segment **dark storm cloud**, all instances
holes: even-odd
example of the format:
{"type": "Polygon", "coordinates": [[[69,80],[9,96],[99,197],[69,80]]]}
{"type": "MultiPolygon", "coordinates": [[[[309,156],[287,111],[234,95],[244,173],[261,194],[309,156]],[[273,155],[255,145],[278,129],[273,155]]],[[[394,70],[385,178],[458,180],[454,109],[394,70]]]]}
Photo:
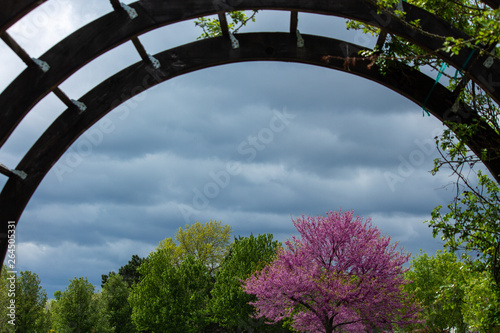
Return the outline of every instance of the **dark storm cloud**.
{"type": "MultiPolygon", "coordinates": [[[[356,126],[349,135],[371,135],[369,151],[375,152],[380,146],[386,146],[394,137],[387,138],[384,126],[390,126],[392,120],[386,112],[396,117],[400,117],[410,112],[418,112],[411,103],[400,97],[394,99],[387,97],[387,89],[368,85],[365,90],[359,80],[349,85],[344,82],[344,76],[331,72],[329,86],[339,86],[336,91],[321,90],[325,84],[313,84],[308,82],[299,90],[286,84],[292,80],[286,78],[275,84],[268,82],[274,77],[273,73],[263,76],[273,64],[246,64],[245,73],[235,75],[233,66],[228,66],[209,70],[203,74],[195,73],[170,81],[120,106],[109,115],[113,122],[114,133],[105,137],[107,153],[125,158],[129,155],[142,155],[161,151],[167,149],[186,156],[206,156],[214,152],[221,154],[235,153],[232,145],[237,145],[249,135],[260,130],[272,117],[274,111],[282,112],[287,111],[299,117],[301,123],[314,129],[319,124],[337,135],[345,135],[344,131],[352,125],[356,126]],[[348,92],[356,86],[356,91],[348,92]]],[[[279,70],[286,74],[296,69],[305,70],[301,75],[303,81],[330,71],[321,68],[319,72],[308,73],[302,65],[274,64],[283,67],[279,70]]],[[[311,137],[304,140],[315,140],[311,137]]]]}

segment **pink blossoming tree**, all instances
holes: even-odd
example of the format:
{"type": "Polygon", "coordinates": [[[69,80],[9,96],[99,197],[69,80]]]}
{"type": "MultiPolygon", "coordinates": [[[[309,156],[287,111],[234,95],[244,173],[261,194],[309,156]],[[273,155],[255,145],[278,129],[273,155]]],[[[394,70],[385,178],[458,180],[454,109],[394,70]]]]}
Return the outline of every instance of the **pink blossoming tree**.
{"type": "Polygon", "coordinates": [[[353,212],[340,212],[329,212],[326,217],[302,217],[292,221],[300,234],[300,238],[293,238],[285,243],[285,248],[279,251],[276,260],[244,281],[243,286],[245,292],[256,295],[257,301],[251,303],[257,308],[257,317],[265,317],[274,322],[290,317],[293,321],[293,328],[300,331],[330,333],[335,331],[364,332],[376,329],[390,330],[396,325],[402,327],[416,322],[419,310],[402,288],[405,282],[403,265],[408,261],[410,255],[397,248],[397,243],[391,244],[390,237],[382,236],[379,230],[371,224],[369,219],[364,222],[361,217],[354,217],[353,212]]]}

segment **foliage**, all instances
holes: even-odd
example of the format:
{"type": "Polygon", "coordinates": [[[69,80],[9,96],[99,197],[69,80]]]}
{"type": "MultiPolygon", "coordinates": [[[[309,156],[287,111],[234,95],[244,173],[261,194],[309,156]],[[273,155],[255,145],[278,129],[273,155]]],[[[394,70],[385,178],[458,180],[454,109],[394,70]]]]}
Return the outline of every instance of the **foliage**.
{"type": "Polygon", "coordinates": [[[214,221],[210,221],[200,225],[199,221],[192,225],[186,225],[185,229],[179,228],[175,236],[178,246],[170,237],[160,242],[159,248],[168,251],[172,262],[179,264],[189,256],[191,256],[204,263],[212,272],[218,267],[227,253],[230,242],[231,225],[222,225],[221,221],[214,221]]]}
{"type": "MultiPolygon", "coordinates": [[[[128,287],[132,287],[133,284],[139,282],[140,274],[136,271],[144,261],[145,259],[138,256],[134,254],[129,262],[125,265],[119,268],[118,273],[123,279],[127,283],[128,287]]],[[[116,274],[115,272],[111,272],[107,275],[103,274],[102,279],[101,287],[103,287],[107,280],[112,274],[116,274]]]]}
{"type": "MultiPolygon", "coordinates": [[[[491,8],[481,2],[470,0],[458,0],[454,1],[442,0],[407,0],[408,3],[424,9],[440,18],[469,35],[468,39],[432,34],[422,30],[420,21],[408,22],[405,18],[405,14],[400,0],[368,0],[377,6],[379,14],[384,14],[388,21],[398,21],[399,24],[433,39],[441,40],[442,47],[432,51],[425,50],[401,37],[392,34],[388,34],[386,42],[381,47],[377,46],[374,50],[361,52],[361,57],[374,56],[374,63],[378,64],[381,71],[385,72],[388,67],[396,67],[402,64],[414,67],[415,69],[430,68],[436,71],[442,71],[443,62],[439,55],[440,52],[452,55],[458,54],[465,47],[472,49],[470,56],[487,54],[493,58],[497,58],[500,50],[496,45],[500,42],[500,10],[491,8]]],[[[464,85],[456,91],[463,89],[465,93],[471,93],[474,84],[467,85],[468,80],[462,81],[462,76],[465,77],[464,69],[470,63],[464,63],[461,68],[457,68],[455,75],[444,74],[450,81],[450,88],[452,89],[459,85],[464,85]],[[460,71],[463,75],[458,75],[460,71]]],[[[347,24],[347,28],[361,31],[368,34],[377,35],[381,34],[381,29],[364,23],[350,20],[347,24]]],[[[477,95],[478,100],[488,100],[487,106],[491,106],[491,98],[482,92],[477,95]]],[[[475,108],[481,104],[474,104],[475,108]]],[[[461,99],[466,102],[462,95],[461,99]]]]}
{"type": "Polygon", "coordinates": [[[436,256],[428,256],[425,252],[421,251],[420,255],[412,260],[412,269],[406,273],[406,278],[412,282],[404,286],[406,290],[413,293],[423,307],[423,313],[424,323],[419,326],[432,332],[444,331],[448,329],[454,328],[459,332],[466,332],[470,329],[480,332],[493,332],[495,325],[489,321],[489,313],[492,307],[499,307],[499,302],[492,290],[491,278],[487,272],[480,271],[465,262],[459,261],[456,254],[444,251],[437,251],[436,256]]]}
{"type": "Polygon", "coordinates": [[[252,303],[257,309],[257,317],[265,317],[274,322],[293,316],[293,328],[310,332],[332,332],[336,330],[346,330],[353,332],[376,329],[390,329],[396,324],[402,326],[415,322],[418,311],[417,306],[409,301],[409,296],[401,289],[405,282],[403,264],[408,261],[409,255],[397,249],[397,244],[391,244],[391,238],[381,235],[379,230],[368,220],[364,222],[360,217],[354,217],[353,212],[329,212],[326,217],[301,217],[293,222],[300,235],[300,239],[294,237],[285,243],[287,248],[279,251],[277,258],[269,265],[246,280],[244,287],[245,292],[257,295],[257,301],[252,303]]]}
{"type": "Polygon", "coordinates": [[[29,271],[21,271],[17,278],[15,295],[16,307],[16,332],[23,333],[41,332],[48,331],[49,327],[49,319],[45,311],[45,306],[48,299],[45,290],[42,289],[40,280],[37,274],[29,271]]]}
{"type": "Polygon", "coordinates": [[[107,304],[102,293],[98,292],[92,294],[92,307],[95,312],[93,316],[94,321],[95,321],[91,332],[100,333],[111,333],[115,332],[115,329],[110,322],[110,315],[107,311],[107,304]]]}
{"type": "MultiPolygon", "coordinates": [[[[500,327],[500,306],[493,301],[500,299],[500,226],[498,222],[500,218],[500,204],[498,184],[476,167],[480,161],[488,159],[488,151],[483,151],[479,156],[472,154],[465,144],[467,138],[477,130],[477,124],[453,126],[435,141],[438,145],[441,158],[435,160],[434,175],[444,168],[449,169],[456,178],[455,187],[456,195],[452,202],[445,209],[440,205],[433,210],[429,224],[432,229],[434,237],[440,236],[445,246],[451,251],[460,251],[467,255],[463,258],[474,270],[483,272],[483,278],[487,276],[488,281],[492,281],[491,292],[496,294],[489,298],[492,304],[484,304],[484,297],[479,304],[483,304],[485,309],[480,315],[482,324],[473,324],[477,327],[500,327]]],[[[472,102],[475,102],[482,113],[498,113],[498,108],[493,104],[485,104],[467,92],[463,94],[472,102]]],[[[498,134],[498,125],[496,121],[487,121],[495,128],[498,134]]]]}
{"type": "Polygon", "coordinates": [[[412,260],[412,269],[406,272],[406,278],[412,282],[405,286],[405,289],[414,293],[415,297],[420,301],[423,307],[423,316],[425,321],[422,326],[433,332],[442,331],[452,327],[459,328],[461,333],[465,325],[463,318],[463,312],[465,307],[464,298],[465,278],[462,273],[462,264],[457,259],[456,255],[452,253],[438,251],[435,257],[429,256],[424,252],[412,260]]]}
{"type": "MultiPolygon", "coordinates": [[[[451,130],[446,130],[444,135],[437,139],[442,157],[435,160],[435,165],[433,173],[437,173],[443,166],[448,167],[457,178],[456,187],[457,196],[447,207],[447,211],[443,212],[443,206],[438,206],[433,211],[429,225],[433,230],[434,237],[440,235],[445,244],[451,251],[464,250],[480,259],[484,269],[489,270],[495,283],[497,292],[500,296],[500,225],[498,221],[500,217],[500,201],[498,184],[480,170],[475,170],[476,165],[479,161],[479,157],[473,155],[451,130]],[[468,178],[471,173],[477,176],[476,180],[468,178]]],[[[456,126],[455,131],[462,137],[474,131],[470,126],[456,126]]]]}
{"type": "Polygon", "coordinates": [[[226,257],[216,275],[216,281],[211,294],[212,298],[210,304],[210,309],[212,320],[224,327],[235,329],[244,329],[247,327],[259,327],[259,331],[273,330],[275,327],[268,325],[263,325],[264,322],[251,318],[255,311],[254,307],[247,303],[257,300],[255,296],[245,293],[242,288],[242,280],[247,278],[256,271],[261,269],[275,257],[277,249],[280,247],[280,243],[273,240],[272,234],[266,234],[257,236],[241,237],[234,240],[226,257]]]}
{"type": "Polygon", "coordinates": [[[14,322],[8,323],[13,319],[8,316],[11,311],[7,308],[10,304],[11,299],[15,299],[14,298],[11,292],[9,292],[11,281],[7,279],[9,278],[14,274],[9,271],[7,265],[3,264],[0,277],[0,328],[2,328],[2,333],[8,333],[15,332],[15,325],[11,324],[14,322]]]}
{"type": "Polygon", "coordinates": [[[173,264],[172,254],[167,249],[159,248],[158,250],[150,254],[147,261],[139,269],[142,278],[135,287],[129,297],[129,301],[132,307],[132,319],[138,330],[147,330],[153,332],[198,332],[209,323],[206,314],[206,307],[208,300],[209,290],[211,286],[211,277],[205,264],[189,255],[177,265],[173,264]]]}
{"type": "Polygon", "coordinates": [[[128,301],[130,290],[124,278],[119,274],[111,274],[102,288],[102,293],[103,303],[105,307],[104,311],[109,317],[109,323],[114,329],[114,333],[132,333],[137,332],[131,320],[132,309],[128,301]]]}
{"type": "MultiPolygon", "coordinates": [[[[408,0],[407,2],[418,7],[422,8],[447,22],[469,35],[470,39],[456,39],[451,37],[432,35],[433,38],[440,38],[443,42],[443,50],[448,52],[457,53],[461,47],[474,47],[482,45],[497,45],[500,41],[500,24],[498,19],[500,16],[500,10],[491,8],[481,2],[470,0],[457,0],[453,1],[441,0],[408,0]]],[[[399,6],[400,0],[369,0],[379,8],[379,11],[391,16],[394,19],[400,19],[404,18],[405,14],[399,6]]],[[[420,22],[410,22],[409,24],[413,29],[421,31],[420,26],[420,22]]]]}
{"type": "MultiPolygon", "coordinates": [[[[199,36],[198,39],[210,38],[220,36],[222,35],[222,31],[220,22],[218,19],[214,18],[201,17],[195,21],[195,25],[200,27],[203,31],[202,35],[199,36]]],[[[234,11],[226,14],[226,21],[228,15],[229,17],[228,28],[231,33],[236,33],[244,26],[249,22],[255,22],[255,17],[258,11],[253,10],[249,17],[244,11],[234,11]]]]}
{"type": "Polygon", "coordinates": [[[50,323],[50,319],[45,307],[47,300],[47,296],[44,290],[42,290],[38,275],[29,271],[21,271],[18,276],[16,273],[9,271],[7,266],[3,265],[0,281],[0,304],[1,308],[0,313],[0,324],[1,332],[26,332],[30,333],[35,332],[45,332],[49,330],[50,323]],[[8,307],[12,307],[12,313],[10,308],[8,307]]]}
{"type": "Polygon", "coordinates": [[[468,272],[464,301],[467,306],[463,308],[464,321],[469,324],[470,330],[487,333],[500,332],[500,325],[499,321],[498,310],[500,307],[500,299],[497,293],[494,292],[492,288],[494,284],[490,275],[489,272],[480,272],[472,270],[468,272]]]}
{"type": "MultiPolygon", "coordinates": [[[[470,108],[460,116],[466,121],[456,124],[457,114],[453,113],[443,120],[449,128],[436,140],[441,156],[435,162],[434,175],[444,169],[449,169],[455,177],[456,196],[445,210],[442,206],[435,207],[429,224],[435,237],[440,236],[450,251],[462,250],[468,253],[468,263],[476,269],[482,270],[493,279],[496,298],[500,298],[500,239],[498,182],[500,175],[492,175],[497,181],[491,180],[480,162],[493,163],[492,153],[497,154],[499,148],[490,145],[490,148],[472,152],[467,145],[474,140],[473,136],[479,130],[484,131],[488,130],[493,136],[500,133],[498,104],[485,92],[469,79],[466,69],[480,56],[499,60],[500,24],[500,9],[490,8],[485,2],[468,0],[408,0],[409,3],[427,10],[467,34],[469,38],[455,38],[451,36],[439,36],[426,33],[420,26],[421,22],[404,22],[405,13],[399,10],[399,0],[370,0],[380,11],[417,32],[442,41],[442,47],[433,51],[424,50],[399,37],[390,35],[383,47],[372,52],[364,52],[361,56],[374,56],[382,69],[403,63],[419,70],[431,68],[441,72],[448,81],[450,90],[455,92],[457,99],[456,103],[462,102],[470,108]],[[457,54],[468,48],[468,60],[453,72],[445,72],[439,53],[457,54]]],[[[378,34],[380,30],[362,23],[352,21],[347,24],[349,28],[361,30],[366,33],[378,34]]],[[[500,318],[500,310],[495,311],[491,310],[489,317],[493,326],[496,318],[500,318]]]]}
{"type": "Polygon", "coordinates": [[[90,332],[97,332],[101,333],[112,332],[112,329],[107,321],[107,317],[103,312],[103,306],[100,294],[94,294],[95,287],[85,278],[74,278],[63,292],[57,290],[54,295],[56,299],[55,303],[51,305],[53,327],[57,333],[75,332],[79,333],[90,332]]]}
{"type": "MultiPolygon", "coordinates": [[[[477,170],[478,181],[476,186],[461,173],[457,173],[458,177],[467,188],[451,203],[447,207],[449,211],[442,213],[442,206],[436,207],[432,213],[432,218],[429,223],[435,237],[441,234],[441,239],[445,241],[445,246],[452,250],[465,250],[482,260],[483,268],[491,272],[497,291],[500,296],[500,226],[498,222],[500,215],[499,189],[497,184],[479,170],[477,170]]],[[[456,184],[459,191],[460,185],[456,184]]]]}

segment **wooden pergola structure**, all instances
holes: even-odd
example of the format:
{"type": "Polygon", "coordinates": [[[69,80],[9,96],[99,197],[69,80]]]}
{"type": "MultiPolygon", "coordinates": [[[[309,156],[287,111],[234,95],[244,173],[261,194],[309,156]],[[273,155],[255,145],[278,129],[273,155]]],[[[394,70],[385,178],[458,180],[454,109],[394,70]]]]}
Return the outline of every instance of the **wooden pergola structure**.
{"type": "MultiPolygon", "coordinates": [[[[359,51],[367,48],[339,40],[313,35],[300,35],[297,29],[299,12],[304,12],[336,16],[360,21],[382,29],[377,42],[379,47],[384,44],[388,34],[396,35],[434,54],[450,65],[466,72],[466,79],[474,81],[500,105],[500,62],[467,48],[452,57],[441,51],[443,40],[435,36],[450,36],[467,39],[466,34],[428,12],[405,2],[401,3],[406,14],[403,19],[378,10],[371,0],[141,0],[128,5],[112,0],[109,13],[81,28],[54,46],[38,59],[32,59],[6,31],[9,27],[47,0],[4,0],[0,14],[0,37],[28,66],[0,95],[0,148],[5,143],[21,121],[39,101],[52,92],[69,107],[53,122],[33,145],[16,167],[11,169],[0,163],[0,173],[9,178],[0,195],[0,259],[4,260],[8,246],[8,221],[17,222],[31,197],[47,173],[78,137],[109,112],[128,99],[168,79],[204,68],[230,63],[252,61],[281,61],[303,63],[344,71],[374,81],[391,89],[422,106],[440,120],[461,123],[483,122],[473,110],[458,99],[458,91],[451,91],[428,76],[402,64],[382,75],[376,66],[369,66],[371,59],[358,59],[355,64],[345,66],[346,58],[359,56],[359,51]],[[85,65],[111,49],[130,41],[134,44],[142,60],[108,78],[76,100],[70,99],[58,86],[85,65]],[[139,40],[140,35],[163,26],[218,13],[224,36],[198,41],[167,50],[150,56],[139,40]],[[225,12],[250,9],[290,11],[290,33],[251,33],[232,35],[227,28],[225,12]],[[420,31],[407,23],[420,19],[420,31]]],[[[489,154],[484,163],[496,180],[500,181],[500,135],[485,123],[467,144],[477,155],[486,148],[489,154]]],[[[499,8],[500,0],[483,0],[489,7],[499,8]]]]}

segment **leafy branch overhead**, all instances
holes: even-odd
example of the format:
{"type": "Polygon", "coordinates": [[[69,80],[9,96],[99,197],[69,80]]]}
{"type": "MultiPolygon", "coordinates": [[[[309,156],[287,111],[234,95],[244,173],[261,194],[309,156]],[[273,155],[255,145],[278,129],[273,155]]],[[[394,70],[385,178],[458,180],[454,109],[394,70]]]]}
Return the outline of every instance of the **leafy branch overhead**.
{"type": "MultiPolygon", "coordinates": [[[[396,64],[400,62],[418,69],[428,65],[438,71],[442,64],[442,60],[435,55],[439,52],[457,55],[462,48],[470,48],[476,50],[478,54],[486,54],[498,60],[500,36],[500,9],[491,8],[480,2],[465,0],[450,1],[440,0],[433,1],[407,0],[408,3],[421,8],[448,22],[471,37],[467,39],[432,34],[421,28],[420,20],[408,22],[405,17],[401,0],[367,0],[378,7],[379,13],[386,15],[415,31],[442,42],[442,48],[431,51],[427,51],[396,35],[389,34],[386,41],[382,46],[378,45],[374,50],[366,51],[361,56],[377,55],[377,62],[382,67],[396,64]]],[[[358,30],[377,37],[383,33],[380,28],[361,22],[351,20],[347,22],[347,29],[358,30]]]]}
{"type": "MultiPolygon", "coordinates": [[[[195,21],[195,25],[200,27],[204,32],[196,39],[201,39],[208,38],[217,37],[222,35],[222,31],[221,24],[218,18],[200,17],[195,21]]],[[[228,28],[231,33],[237,33],[242,27],[246,26],[248,22],[255,22],[255,18],[258,11],[254,9],[249,16],[243,11],[233,11],[223,15],[229,16],[228,24],[228,28]]]]}
{"type": "MultiPolygon", "coordinates": [[[[442,41],[442,48],[432,51],[424,50],[397,36],[389,35],[381,48],[366,52],[360,56],[375,56],[380,70],[403,63],[419,70],[429,68],[434,70],[438,79],[442,75],[446,78],[449,90],[455,93],[457,101],[467,105],[474,121],[461,123],[445,121],[448,128],[439,136],[435,138],[440,157],[436,159],[432,173],[437,174],[449,169],[454,178],[455,198],[445,208],[440,205],[434,209],[428,222],[434,236],[442,239],[446,248],[464,254],[462,258],[472,267],[489,275],[493,284],[492,290],[500,299],[500,199],[498,182],[491,179],[482,162],[491,162],[499,151],[500,146],[491,145],[478,151],[472,151],[468,145],[474,139],[476,134],[487,129],[490,136],[481,140],[487,143],[500,136],[500,111],[497,103],[467,75],[468,62],[460,68],[446,70],[447,66],[439,56],[439,52],[456,55],[464,49],[470,50],[468,60],[472,63],[477,56],[483,56],[485,69],[493,59],[499,60],[500,50],[500,8],[492,7],[483,2],[468,0],[408,0],[408,3],[426,10],[467,34],[470,38],[455,38],[451,36],[428,36],[442,41]]],[[[401,6],[401,0],[370,0],[381,12],[425,35],[420,22],[406,22],[404,18],[406,14],[398,10],[401,6]]],[[[381,29],[351,20],[347,25],[349,29],[354,29],[374,35],[380,35],[381,29]]],[[[500,311],[498,308],[489,314],[490,328],[499,324],[500,311]]],[[[492,174],[493,178],[498,180],[500,175],[492,174]]]]}

